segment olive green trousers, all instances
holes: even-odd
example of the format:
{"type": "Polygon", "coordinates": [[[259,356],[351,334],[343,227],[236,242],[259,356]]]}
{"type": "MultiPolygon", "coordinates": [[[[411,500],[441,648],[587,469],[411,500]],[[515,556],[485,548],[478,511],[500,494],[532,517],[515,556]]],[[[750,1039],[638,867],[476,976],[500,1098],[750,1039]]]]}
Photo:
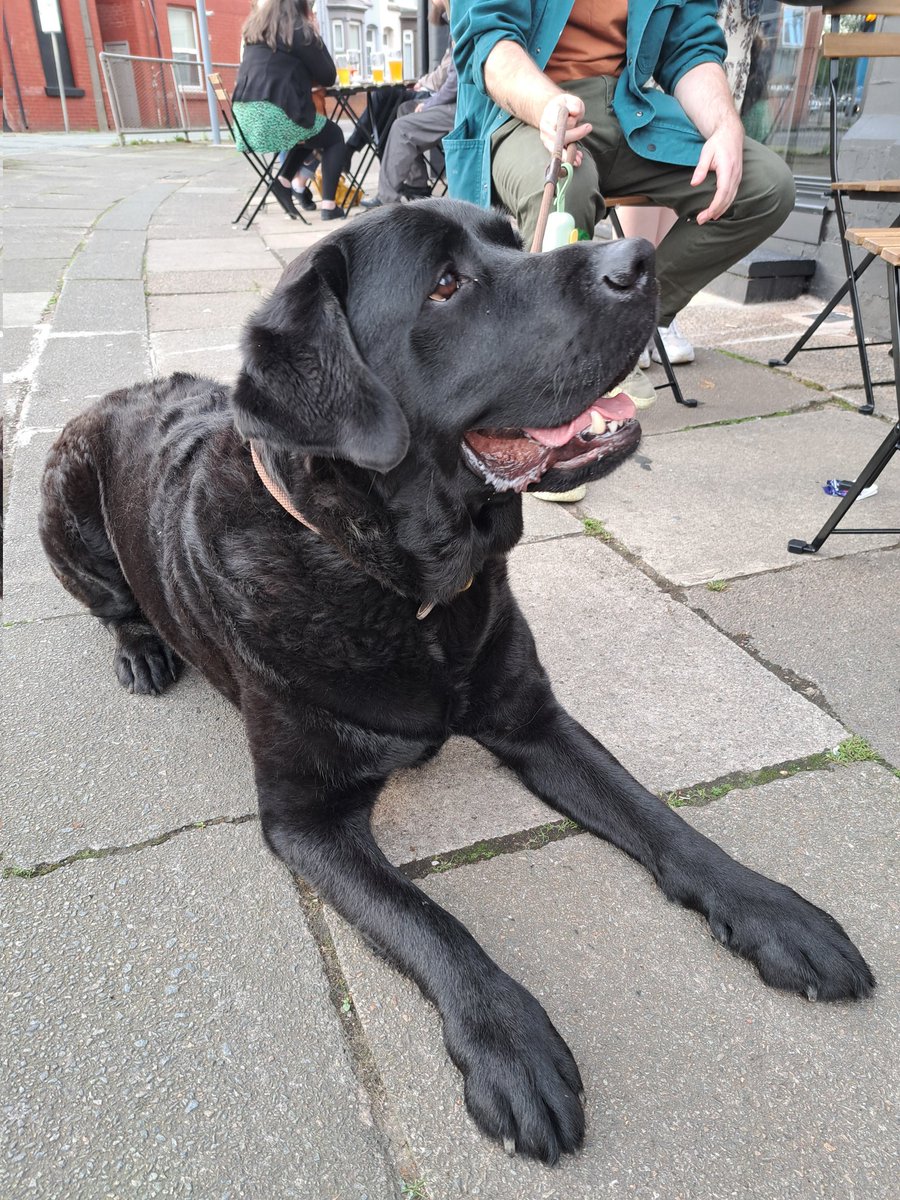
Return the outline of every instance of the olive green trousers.
{"type": "MultiPolygon", "coordinates": [[[[732,207],[718,219],[697,226],[696,215],[708,206],[716,189],[715,175],[711,171],[703,183],[691,188],[692,168],[658,163],[638,156],[629,147],[611,105],[616,81],[609,76],[567,83],[566,90],[583,98],[592,132],[580,143],[585,154],[566,191],[565,206],[578,227],[592,236],[595,224],[605,214],[604,196],[645,195],[655,204],[673,208],[679,219],[657,249],[656,268],[660,291],[659,323],[666,326],[699,290],[774,233],[793,208],[794,180],[784,161],[761,144],[745,138],[742,182],[732,207]]],[[[530,246],[540,207],[548,156],[536,129],[512,117],[492,138],[492,176],[496,200],[514,215],[526,246],[530,246]]]]}

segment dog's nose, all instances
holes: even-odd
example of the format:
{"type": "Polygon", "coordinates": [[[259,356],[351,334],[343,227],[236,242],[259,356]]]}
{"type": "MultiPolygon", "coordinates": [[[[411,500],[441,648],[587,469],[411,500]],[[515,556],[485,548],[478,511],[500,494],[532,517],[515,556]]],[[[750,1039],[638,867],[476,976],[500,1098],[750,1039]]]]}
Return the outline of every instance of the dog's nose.
{"type": "Polygon", "coordinates": [[[628,239],[615,240],[604,248],[600,266],[602,282],[617,291],[628,291],[647,279],[653,273],[655,253],[652,244],[644,239],[628,239]]]}

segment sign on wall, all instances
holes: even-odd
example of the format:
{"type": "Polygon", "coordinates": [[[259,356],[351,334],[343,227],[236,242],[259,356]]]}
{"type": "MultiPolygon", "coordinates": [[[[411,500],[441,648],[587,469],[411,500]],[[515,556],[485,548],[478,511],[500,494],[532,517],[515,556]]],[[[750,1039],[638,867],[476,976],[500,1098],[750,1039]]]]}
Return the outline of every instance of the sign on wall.
{"type": "Polygon", "coordinates": [[[57,0],[36,0],[39,20],[42,32],[46,34],[62,33],[61,19],[57,0]]]}

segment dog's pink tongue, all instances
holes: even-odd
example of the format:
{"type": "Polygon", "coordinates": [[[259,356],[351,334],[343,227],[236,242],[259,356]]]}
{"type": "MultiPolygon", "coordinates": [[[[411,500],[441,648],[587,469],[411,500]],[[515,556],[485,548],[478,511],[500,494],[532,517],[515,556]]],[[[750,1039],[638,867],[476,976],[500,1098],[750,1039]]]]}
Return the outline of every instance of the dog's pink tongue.
{"type": "Polygon", "coordinates": [[[590,425],[592,412],[597,411],[606,421],[623,421],[633,418],[636,412],[635,404],[626,393],[620,392],[613,396],[604,396],[593,402],[586,411],[567,425],[551,428],[525,428],[524,432],[543,445],[553,447],[561,447],[590,425]]]}

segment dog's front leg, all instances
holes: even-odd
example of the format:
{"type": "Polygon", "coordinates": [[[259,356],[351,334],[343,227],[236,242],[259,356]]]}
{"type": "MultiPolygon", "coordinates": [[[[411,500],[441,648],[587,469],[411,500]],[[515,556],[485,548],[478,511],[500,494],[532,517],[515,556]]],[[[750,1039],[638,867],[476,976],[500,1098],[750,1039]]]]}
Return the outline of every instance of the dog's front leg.
{"type": "Polygon", "coordinates": [[[465,1100],[470,1113],[484,1133],[550,1164],[580,1145],[584,1131],[580,1075],[571,1053],[537,1000],[490,959],[463,925],[407,879],[387,860],[373,839],[369,815],[385,778],[347,768],[351,748],[344,742],[337,756],[333,731],[307,730],[288,748],[284,726],[257,713],[248,725],[254,757],[262,827],[267,844],[401,971],[410,976],[441,1013],[446,1048],[465,1079],[465,1100]],[[305,746],[315,746],[315,766],[305,746]]]}
{"type": "MultiPolygon", "coordinates": [[[[554,808],[631,855],[650,871],[667,897],[704,915],[714,935],[730,949],[752,961],[767,984],[819,999],[853,999],[868,996],[876,982],[862,956],[834,919],[790,889],[739,864],[636,781],[609,752],[559,705],[535,659],[533,670],[495,690],[473,718],[469,732],[516,772],[526,786],[554,808]]],[[[503,679],[503,672],[493,671],[494,680],[503,679]]]]}

